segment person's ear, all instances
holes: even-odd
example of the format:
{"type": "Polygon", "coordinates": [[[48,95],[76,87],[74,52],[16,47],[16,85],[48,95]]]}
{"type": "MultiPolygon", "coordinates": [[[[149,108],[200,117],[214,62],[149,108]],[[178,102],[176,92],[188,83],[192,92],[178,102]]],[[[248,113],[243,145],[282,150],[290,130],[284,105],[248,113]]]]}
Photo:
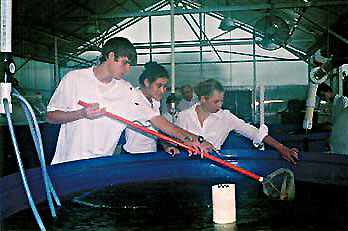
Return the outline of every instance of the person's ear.
{"type": "Polygon", "coordinates": [[[207,101],[207,96],[201,96],[201,97],[200,101],[204,103],[205,103],[206,99],[207,101]]]}
{"type": "Polygon", "coordinates": [[[148,79],[145,79],[144,82],[145,87],[149,87],[150,85],[150,83],[148,79]]]}
{"type": "Polygon", "coordinates": [[[115,59],[115,53],[111,51],[112,52],[109,52],[107,59],[108,60],[114,61],[115,59]]]}

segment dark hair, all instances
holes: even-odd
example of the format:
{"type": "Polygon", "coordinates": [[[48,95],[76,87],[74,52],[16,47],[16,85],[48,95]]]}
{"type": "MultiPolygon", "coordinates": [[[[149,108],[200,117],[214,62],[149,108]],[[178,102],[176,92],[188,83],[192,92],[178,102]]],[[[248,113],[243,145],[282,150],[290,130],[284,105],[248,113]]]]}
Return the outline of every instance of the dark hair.
{"type": "Polygon", "coordinates": [[[169,76],[167,70],[162,66],[156,62],[149,62],[144,65],[145,69],[142,73],[139,78],[139,83],[143,86],[144,86],[144,82],[147,78],[150,84],[152,83],[159,78],[167,78],[168,80],[169,76]]]}
{"type": "Polygon", "coordinates": [[[180,91],[182,91],[186,88],[190,88],[192,91],[193,89],[190,84],[185,84],[180,87],[180,91]]]}
{"type": "Polygon", "coordinates": [[[215,90],[219,92],[223,92],[224,91],[223,87],[220,83],[220,82],[214,79],[207,79],[209,80],[202,81],[196,86],[195,91],[199,99],[203,96],[208,96],[208,97],[213,95],[213,91],[215,90]]]}
{"type": "Polygon", "coordinates": [[[332,92],[332,88],[328,85],[325,83],[321,83],[320,85],[319,83],[316,94],[318,96],[323,92],[332,92]]]}
{"type": "Polygon", "coordinates": [[[100,59],[101,62],[107,61],[106,60],[110,52],[114,52],[115,56],[115,60],[116,59],[120,57],[127,57],[131,62],[131,64],[136,64],[137,62],[137,55],[136,50],[132,43],[127,39],[123,37],[114,37],[106,42],[102,48],[101,50],[102,54],[102,56],[100,59]]]}

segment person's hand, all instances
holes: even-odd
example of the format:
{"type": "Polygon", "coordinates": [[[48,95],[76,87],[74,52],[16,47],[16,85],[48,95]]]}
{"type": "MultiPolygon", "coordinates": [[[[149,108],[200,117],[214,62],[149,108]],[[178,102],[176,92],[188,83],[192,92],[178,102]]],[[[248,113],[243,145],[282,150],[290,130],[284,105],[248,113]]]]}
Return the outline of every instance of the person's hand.
{"type": "Polygon", "coordinates": [[[83,117],[91,120],[99,118],[105,115],[106,111],[106,109],[104,108],[100,108],[98,103],[94,103],[89,106],[82,109],[83,117]]]}
{"type": "Polygon", "coordinates": [[[208,153],[213,151],[214,147],[212,144],[205,140],[202,142],[203,141],[198,142],[202,145],[200,146],[205,150],[204,152],[208,153]]]}
{"type": "Polygon", "coordinates": [[[167,147],[163,149],[166,151],[165,152],[169,153],[171,156],[174,156],[180,153],[179,149],[178,149],[174,147],[167,147]]]}
{"type": "Polygon", "coordinates": [[[192,151],[188,150],[190,157],[193,154],[197,154],[201,155],[201,158],[203,158],[203,153],[208,153],[213,149],[213,145],[208,142],[204,140],[203,142],[201,141],[195,140],[193,141],[185,141],[185,144],[192,147],[195,151],[192,151]]]}
{"type": "Polygon", "coordinates": [[[296,163],[300,160],[299,159],[298,155],[299,151],[297,148],[290,148],[283,146],[283,147],[280,151],[282,155],[283,158],[288,161],[294,164],[298,164],[296,163]]]}

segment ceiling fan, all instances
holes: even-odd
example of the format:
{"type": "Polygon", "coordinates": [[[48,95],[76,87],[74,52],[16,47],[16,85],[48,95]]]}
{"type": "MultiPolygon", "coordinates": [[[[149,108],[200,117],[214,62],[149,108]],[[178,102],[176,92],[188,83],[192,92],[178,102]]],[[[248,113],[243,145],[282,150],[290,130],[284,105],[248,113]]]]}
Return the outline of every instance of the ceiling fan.
{"type": "Polygon", "coordinates": [[[278,49],[284,46],[287,42],[290,36],[290,30],[288,25],[281,17],[273,15],[267,15],[256,22],[254,27],[255,37],[256,43],[262,48],[271,51],[278,49]]]}

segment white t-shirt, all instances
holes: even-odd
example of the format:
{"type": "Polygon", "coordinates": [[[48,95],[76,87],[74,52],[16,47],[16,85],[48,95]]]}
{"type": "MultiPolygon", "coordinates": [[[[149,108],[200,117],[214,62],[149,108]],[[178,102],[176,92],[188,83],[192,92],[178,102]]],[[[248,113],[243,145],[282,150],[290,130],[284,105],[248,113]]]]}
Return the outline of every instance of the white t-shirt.
{"type": "Polygon", "coordinates": [[[226,139],[230,131],[234,131],[252,140],[255,146],[262,144],[262,140],[268,134],[268,129],[260,129],[260,130],[244,121],[231,113],[229,110],[224,110],[220,109],[218,112],[210,114],[203,123],[203,126],[200,124],[196,110],[197,105],[195,105],[190,108],[179,113],[175,124],[180,127],[189,131],[199,136],[203,136],[207,141],[214,145],[215,149],[220,149],[222,145],[226,139]]]}
{"type": "MultiPolygon", "coordinates": [[[[139,153],[156,152],[157,150],[157,145],[156,138],[139,132],[132,130],[134,129],[127,128],[126,131],[126,143],[123,147],[127,152],[132,153],[139,153]]],[[[153,100],[151,105],[148,99],[147,99],[139,88],[134,89],[134,90],[136,94],[136,101],[138,105],[139,108],[143,107],[147,108],[150,107],[158,114],[156,115],[160,115],[160,111],[159,110],[160,106],[160,102],[153,100]]],[[[140,124],[150,129],[155,130],[151,125],[150,121],[139,120],[140,124]]]]}
{"type": "MultiPolygon", "coordinates": [[[[101,107],[105,107],[107,111],[130,120],[141,119],[148,120],[157,115],[151,108],[136,108],[134,92],[134,87],[125,80],[117,80],[113,79],[111,82],[106,84],[99,81],[95,76],[92,68],[70,71],[62,80],[52,97],[47,107],[47,111],[61,110],[66,112],[79,110],[83,107],[77,104],[79,100],[89,103],[99,103],[101,107]]],[[[122,132],[125,127],[123,123],[107,117],[102,117],[94,120],[86,119],[82,119],[67,123],[61,125],[55,154],[51,164],[55,164],[70,161],[112,155],[122,132]]]]}

